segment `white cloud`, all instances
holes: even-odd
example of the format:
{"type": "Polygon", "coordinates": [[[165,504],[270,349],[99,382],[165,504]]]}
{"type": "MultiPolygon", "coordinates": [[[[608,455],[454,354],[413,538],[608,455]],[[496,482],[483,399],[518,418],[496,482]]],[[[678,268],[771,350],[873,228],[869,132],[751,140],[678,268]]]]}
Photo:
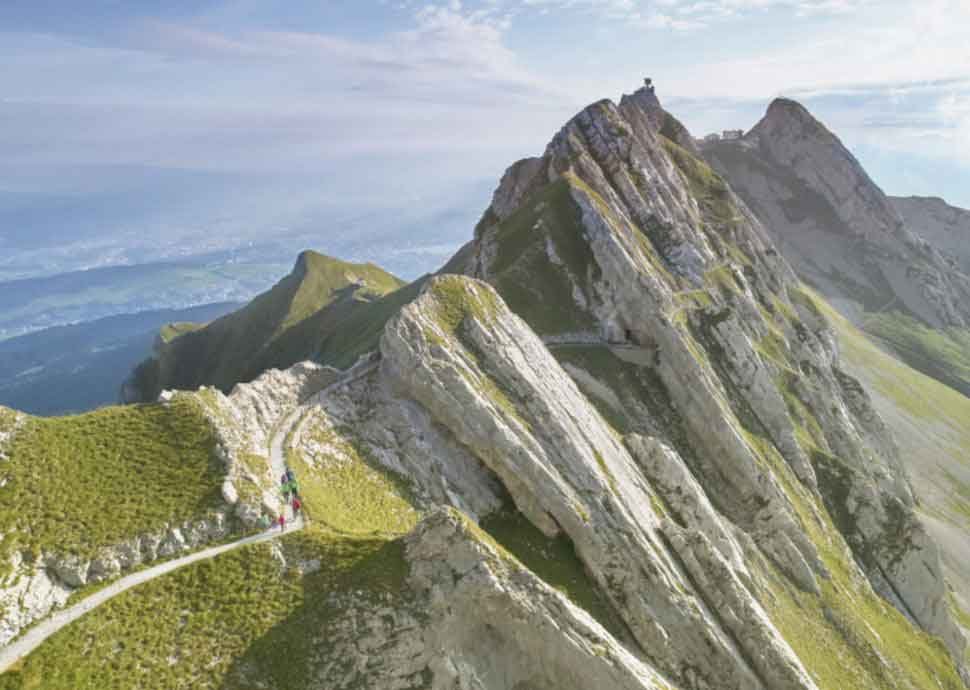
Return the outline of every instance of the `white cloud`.
{"type": "Polygon", "coordinates": [[[681,31],[704,28],[725,20],[742,18],[753,13],[774,10],[787,11],[797,17],[847,14],[875,4],[876,0],[495,0],[509,7],[537,8],[545,12],[554,10],[559,12],[576,11],[594,15],[605,19],[620,20],[642,28],[676,30],[681,31]]]}

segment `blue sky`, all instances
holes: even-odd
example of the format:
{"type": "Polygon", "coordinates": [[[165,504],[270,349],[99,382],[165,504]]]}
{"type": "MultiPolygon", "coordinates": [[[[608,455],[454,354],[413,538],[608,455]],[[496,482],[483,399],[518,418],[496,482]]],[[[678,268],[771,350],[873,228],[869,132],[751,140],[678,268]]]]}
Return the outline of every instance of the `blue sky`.
{"type": "Polygon", "coordinates": [[[566,119],[587,102],[633,90],[647,74],[655,79],[661,99],[696,133],[755,124],[773,96],[785,95],[801,100],[851,147],[890,194],[940,194],[956,205],[970,206],[970,3],[961,0],[477,0],[426,2],[409,0],[3,0],[0,13],[0,195],[88,194],[151,189],[134,184],[132,170],[186,171],[186,179],[218,178],[221,193],[205,195],[213,211],[258,228],[285,221],[305,208],[329,204],[363,209],[462,200],[480,207],[505,167],[519,157],[537,154],[566,119]],[[235,194],[224,191],[226,180],[246,180],[235,194]]]}

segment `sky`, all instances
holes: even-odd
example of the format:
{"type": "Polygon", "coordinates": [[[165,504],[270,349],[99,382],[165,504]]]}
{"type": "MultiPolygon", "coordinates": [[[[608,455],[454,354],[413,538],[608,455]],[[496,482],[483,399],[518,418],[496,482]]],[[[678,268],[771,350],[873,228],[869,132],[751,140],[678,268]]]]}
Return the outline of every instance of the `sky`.
{"type": "Polygon", "coordinates": [[[85,0],[2,0],[0,8],[0,208],[29,199],[151,197],[182,214],[152,227],[163,239],[177,223],[188,232],[266,232],[312,215],[308,209],[336,209],[345,214],[427,206],[440,214],[453,205],[481,211],[504,169],[516,159],[537,154],[568,118],[587,103],[632,91],[650,75],[662,102],[696,134],[755,125],[772,98],[786,95],[802,102],[846,143],[888,193],[942,196],[954,204],[970,208],[970,3],[965,0],[463,0],[85,0]],[[158,179],[165,179],[165,194],[157,195],[158,179]]]}

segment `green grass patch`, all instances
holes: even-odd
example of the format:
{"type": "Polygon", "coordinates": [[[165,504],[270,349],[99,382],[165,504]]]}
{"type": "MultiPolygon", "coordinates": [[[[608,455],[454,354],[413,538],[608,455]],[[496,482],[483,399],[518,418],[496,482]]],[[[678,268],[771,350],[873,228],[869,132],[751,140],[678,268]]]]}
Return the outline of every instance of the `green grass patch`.
{"type": "Polygon", "coordinates": [[[727,184],[710,166],[668,138],[661,137],[662,144],[669,155],[686,180],[692,194],[698,202],[705,217],[709,222],[732,225],[740,220],[739,214],[732,200],[727,184]]]}
{"type": "Polygon", "coordinates": [[[490,268],[495,277],[494,284],[508,306],[541,334],[553,334],[586,330],[596,327],[592,316],[579,306],[573,298],[573,289],[586,290],[590,278],[599,276],[599,270],[584,234],[580,209],[570,195],[570,181],[562,178],[534,194],[493,231],[496,250],[495,260],[490,268]],[[561,262],[555,264],[547,255],[547,242],[561,262]]]}
{"type": "Polygon", "coordinates": [[[337,602],[341,596],[354,596],[357,602],[394,606],[404,592],[407,569],[401,541],[337,537],[314,528],[282,538],[284,552],[289,561],[317,559],[322,569],[302,576],[291,570],[282,573],[267,544],[248,546],[190,566],[125,592],[51,637],[25,660],[18,672],[0,676],[2,690],[112,690],[204,688],[231,690],[259,687],[291,688],[338,685],[348,674],[331,643],[335,624],[353,621],[354,612],[344,610],[337,602]]]}
{"type": "Polygon", "coordinates": [[[705,309],[714,306],[714,301],[710,293],[706,290],[695,289],[697,290],[686,290],[677,292],[674,296],[679,307],[686,309],[705,309]]]}
{"type": "Polygon", "coordinates": [[[7,433],[13,430],[16,424],[18,416],[18,413],[12,409],[0,406],[0,433],[7,433]]]}
{"type": "Polygon", "coordinates": [[[334,432],[317,427],[310,438],[327,450],[324,457],[305,458],[302,452],[290,451],[288,461],[297,476],[305,509],[313,522],[322,524],[335,533],[357,536],[370,535],[402,535],[412,530],[420,517],[409,486],[403,478],[383,468],[357,444],[334,432]]]}
{"type": "Polygon", "coordinates": [[[466,318],[473,318],[484,324],[491,323],[499,307],[499,302],[492,291],[462,276],[444,275],[434,279],[430,289],[433,296],[436,320],[445,332],[452,335],[459,335],[466,318]]]}
{"type": "Polygon", "coordinates": [[[723,296],[728,297],[739,292],[743,291],[743,286],[730,266],[726,264],[721,264],[705,273],[704,278],[707,285],[712,289],[718,290],[723,296]]]}
{"type": "Polygon", "coordinates": [[[205,324],[190,322],[175,322],[164,325],[160,330],[159,335],[162,341],[167,343],[184,334],[199,330],[205,326],[205,324]]]}
{"type": "Polygon", "coordinates": [[[934,329],[901,312],[869,314],[864,318],[863,330],[886,343],[907,363],[915,369],[965,394],[970,396],[970,330],[942,330],[934,329]]]}
{"type": "Polygon", "coordinates": [[[92,556],[99,548],[176,523],[199,518],[220,505],[223,470],[214,453],[216,440],[212,429],[195,400],[179,395],[171,403],[105,408],[84,415],[54,418],[28,418],[6,449],[10,460],[0,465],[0,473],[9,482],[0,494],[0,524],[14,528],[4,541],[4,549],[21,548],[38,555],[41,550],[92,556]]]}
{"type": "Polygon", "coordinates": [[[594,448],[593,451],[597,464],[601,471],[607,479],[609,486],[615,495],[618,491],[617,483],[614,475],[606,463],[602,455],[598,450],[594,448]]]}

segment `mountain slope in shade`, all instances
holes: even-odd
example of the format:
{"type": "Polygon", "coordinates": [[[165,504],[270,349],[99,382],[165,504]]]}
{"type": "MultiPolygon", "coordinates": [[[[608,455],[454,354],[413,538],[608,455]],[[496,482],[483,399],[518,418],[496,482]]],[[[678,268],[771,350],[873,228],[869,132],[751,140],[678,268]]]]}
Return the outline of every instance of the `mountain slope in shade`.
{"type": "Polygon", "coordinates": [[[934,197],[889,197],[891,203],[907,225],[933,245],[956,259],[959,270],[966,274],[970,274],[970,211],[949,205],[944,200],[934,197]]]}
{"type": "Polygon", "coordinates": [[[226,392],[237,383],[254,379],[265,369],[287,367],[301,360],[313,357],[334,326],[359,308],[401,288],[405,283],[372,264],[351,264],[307,250],[300,255],[291,273],[273,287],[241,309],[200,328],[186,328],[168,333],[171,339],[159,338],[154,356],[138,367],[124,387],[123,397],[126,401],[153,400],[165,389],[194,389],[203,385],[212,385],[226,392]]]}

